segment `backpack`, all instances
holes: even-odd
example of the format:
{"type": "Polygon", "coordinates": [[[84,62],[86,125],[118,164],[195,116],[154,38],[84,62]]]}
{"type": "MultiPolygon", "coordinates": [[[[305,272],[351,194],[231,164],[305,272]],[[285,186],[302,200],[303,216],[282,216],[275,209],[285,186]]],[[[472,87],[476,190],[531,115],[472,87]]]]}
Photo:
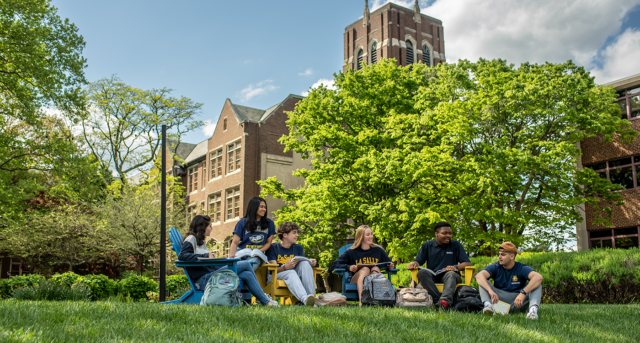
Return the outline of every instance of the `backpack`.
{"type": "Polygon", "coordinates": [[[432,297],[429,295],[427,291],[423,289],[413,288],[401,288],[397,293],[397,301],[396,305],[399,307],[429,307],[433,305],[432,297]]]}
{"type": "Polygon", "coordinates": [[[215,272],[209,279],[206,285],[204,293],[200,303],[200,305],[214,305],[230,307],[238,307],[242,305],[241,296],[239,290],[239,286],[240,280],[237,274],[231,270],[226,268],[221,268],[215,272]]]}
{"type": "Polygon", "coordinates": [[[363,290],[361,296],[362,305],[377,306],[386,306],[393,307],[396,303],[396,295],[395,290],[390,280],[380,273],[374,273],[376,274],[371,274],[365,277],[363,281],[363,290]]]}
{"type": "Polygon", "coordinates": [[[483,308],[483,304],[479,292],[476,288],[469,286],[464,285],[457,288],[454,294],[453,303],[453,308],[458,311],[469,312],[480,312],[483,308]]]}

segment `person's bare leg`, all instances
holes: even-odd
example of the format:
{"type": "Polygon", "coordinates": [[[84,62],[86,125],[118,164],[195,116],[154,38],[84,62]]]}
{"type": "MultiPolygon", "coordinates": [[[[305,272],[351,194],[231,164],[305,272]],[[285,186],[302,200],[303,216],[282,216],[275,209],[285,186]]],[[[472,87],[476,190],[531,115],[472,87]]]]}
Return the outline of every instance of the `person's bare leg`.
{"type": "Polygon", "coordinates": [[[358,275],[359,276],[357,280],[357,287],[359,299],[359,305],[362,306],[361,297],[361,295],[363,287],[363,281],[365,277],[369,275],[371,270],[367,267],[364,267],[359,270],[358,275]]]}

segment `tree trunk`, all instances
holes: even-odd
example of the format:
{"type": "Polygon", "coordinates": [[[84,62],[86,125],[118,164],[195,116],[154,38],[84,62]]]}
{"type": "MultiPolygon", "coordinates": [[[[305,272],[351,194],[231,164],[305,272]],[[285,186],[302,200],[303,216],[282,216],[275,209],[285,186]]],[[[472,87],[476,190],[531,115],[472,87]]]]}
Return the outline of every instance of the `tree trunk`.
{"type": "Polygon", "coordinates": [[[141,276],[143,263],[144,262],[142,254],[138,256],[137,267],[137,275],[140,276],[141,276]]]}

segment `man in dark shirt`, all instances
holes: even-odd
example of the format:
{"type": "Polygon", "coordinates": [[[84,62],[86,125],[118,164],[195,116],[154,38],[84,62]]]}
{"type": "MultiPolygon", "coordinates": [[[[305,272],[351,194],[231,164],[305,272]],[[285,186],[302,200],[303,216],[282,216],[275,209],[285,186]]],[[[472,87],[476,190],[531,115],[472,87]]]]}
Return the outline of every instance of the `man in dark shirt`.
{"type": "Polygon", "coordinates": [[[540,274],[534,271],[531,267],[515,261],[515,255],[521,253],[512,242],[504,242],[499,249],[499,261],[488,266],[476,276],[482,301],[484,302],[484,308],[483,313],[488,314],[494,314],[495,312],[492,305],[502,301],[512,306],[509,312],[521,312],[527,304],[530,312],[526,315],[528,319],[538,319],[538,307],[541,301],[542,288],[541,285],[543,278],[540,274]],[[494,280],[494,285],[488,282],[489,277],[494,280]]]}
{"type": "Polygon", "coordinates": [[[419,267],[426,262],[426,269],[420,269],[417,276],[420,285],[426,289],[436,303],[436,307],[446,311],[451,307],[454,292],[457,284],[461,283],[462,281],[459,271],[471,265],[470,261],[463,247],[458,241],[452,240],[452,232],[450,224],[446,222],[439,222],[434,225],[435,235],[435,239],[423,243],[414,261],[409,264],[407,268],[411,270],[419,267]],[[440,293],[435,283],[443,283],[443,291],[440,293]]]}

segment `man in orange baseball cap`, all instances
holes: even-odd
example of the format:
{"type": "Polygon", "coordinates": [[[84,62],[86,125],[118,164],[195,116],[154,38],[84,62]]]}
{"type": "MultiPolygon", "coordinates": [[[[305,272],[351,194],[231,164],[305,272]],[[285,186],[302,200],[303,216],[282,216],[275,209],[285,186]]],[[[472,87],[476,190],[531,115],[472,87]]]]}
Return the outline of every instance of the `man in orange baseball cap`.
{"type": "Polygon", "coordinates": [[[531,319],[538,319],[538,308],[541,301],[542,287],[541,285],[543,277],[529,266],[515,261],[515,257],[521,253],[513,243],[509,242],[505,242],[499,246],[499,261],[488,266],[482,271],[475,276],[479,286],[479,290],[484,306],[483,313],[488,314],[494,314],[495,312],[492,305],[501,301],[511,305],[510,312],[522,312],[527,304],[529,311],[526,318],[531,319]],[[489,277],[493,279],[494,283],[492,284],[488,281],[489,277]]]}

